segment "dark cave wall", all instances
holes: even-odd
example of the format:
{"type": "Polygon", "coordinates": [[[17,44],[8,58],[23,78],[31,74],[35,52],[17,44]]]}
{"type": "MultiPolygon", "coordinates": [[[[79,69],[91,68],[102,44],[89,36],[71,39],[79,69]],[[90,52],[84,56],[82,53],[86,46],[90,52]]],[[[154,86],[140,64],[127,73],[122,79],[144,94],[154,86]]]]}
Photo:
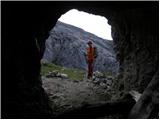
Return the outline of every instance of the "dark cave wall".
{"type": "Polygon", "coordinates": [[[48,98],[42,86],[40,75],[40,61],[42,54],[43,49],[42,48],[46,38],[48,37],[48,32],[54,25],[59,16],[49,16],[49,11],[42,6],[37,6],[33,3],[9,2],[2,2],[2,23],[2,27],[3,31],[2,36],[2,44],[3,44],[2,48],[3,50],[2,55],[4,56],[3,60],[4,64],[3,68],[4,70],[2,73],[4,77],[2,81],[2,118],[51,118],[51,110],[48,102],[48,98]]]}
{"type": "Polygon", "coordinates": [[[114,42],[115,46],[114,48],[116,52],[117,56],[117,60],[119,61],[120,65],[119,74],[114,82],[114,86],[117,90],[117,94],[128,92],[131,90],[135,90],[143,94],[139,100],[134,106],[129,114],[128,118],[158,118],[159,110],[158,106],[159,104],[159,68],[159,51],[158,53],[159,46],[158,39],[159,41],[158,28],[158,6],[154,5],[155,6],[148,6],[141,8],[131,9],[127,11],[120,11],[114,14],[111,19],[110,23],[112,27],[112,35],[114,42]]]}
{"type": "MultiPolygon", "coordinates": [[[[158,4],[155,2],[141,2],[137,3],[135,2],[131,3],[123,2],[102,2],[104,3],[96,2],[71,2],[58,2],[38,2],[2,2],[2,25],[2,50],[3,48],[2,56],[5,57],[1,60],[5,63],[2,66],[3,70],[2,71],[2,118],[50,118],[54,116],[50,115],[52,111],[49,106],[48,98],[41,85],[40,72],[40,60],[43,54],[45,46],[45,41],[49,34],[49,30],[55,25],[58,18],[64,13],[73,8],[77,8],[80,10],[105,16],[108,20],[112,27],[112,36],[114,40],[115,48],[120,65],[120,73],[116,82],[115,80],[115,86],[120,90],[128,91],[132,89],[138,90],[139,92],[143,92],[154,75],[158,70],[158,4]]],[[[158,87],[156,87],[156,92],[158,91],[158,87]]],[[[153,80],[157,82],[157,79],[153,80]]]]}
{"type": "Polygon", "coordinates": [[[117,58],[120,63],[120,74],[117,83],[119,89],[122,90],[128,90],[126,91],[133,89],[138,91],[142,93],[149,83],[154,75],[158,70],[158,54],[159,56],[158,49],[158,38],[159,40],[158,33],[158,20],[157,16],[158,16],[157,6],[149,7],[133,9],[126,11],[121,11],[115,14],[110,22],[110,23],[112,27],[112,35],[114,42],[115,46],[115,50],[117,54],[117,58]]]}
{"type": "Polygon", "coordinates": [[[42,58],[45,46],[45,41],[49,34],[49,32],[53,27],[56,24],[57,20],[60,16],[66,9],[59,6],[45,2],[2,2],[2,24],[2,30],[3,28],[2,35],[3,43],[2,50],[3,48],[2,56],[5,56],[2,60],[4,64],[3,64],[2,96],[2,118],[51,118],[55,116],[52,114],[52,110],[50,107],[49,100],[47,95],[42,87],[42,82],[40,76],[40,66],[41,68],[40,59],[42,58]]]}

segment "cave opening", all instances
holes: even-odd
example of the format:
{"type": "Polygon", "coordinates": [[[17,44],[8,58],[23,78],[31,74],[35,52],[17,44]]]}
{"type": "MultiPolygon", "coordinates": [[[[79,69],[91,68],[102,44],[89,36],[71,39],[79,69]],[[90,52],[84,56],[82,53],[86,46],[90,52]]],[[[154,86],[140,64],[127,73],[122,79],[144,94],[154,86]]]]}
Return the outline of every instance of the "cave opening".
{"type": "MultiPolygon", "coordinates": [[[[158,66],[159,62],[158,40],[159,36],[158,29],[158,13],[159,3],[155,1],[156,2],[105,2],[101,5],[96,3],[79,2],[72,4],[68,2],[63,4],[56,2],[57,3],[47,5],[43,3],[37,4],[38,3],[32,5],[24,2],[19,4],[14,4],[9,2],[2,5],[3,11],[4,12],[3,17],[5,21],[2,27],[4,31],[5,45],[5,55],[4,59],[5,63],[5,67],[3,84],[2,88],[3,92],[2,103],[2,118],[55,118],[57,114],[61,112],[68,112],[65,108],[72,112],[65,114],[68,116],[63,115],[60,117],[67,118],[111,118],[158,118],[159,110],[157,107],[159,104],[159,88],[158,86],[159,80],[158,76],[159,72],[158,66]],[[84,81],[78,84],[79,81],[71,81],[71,84],[65,88],[60,86],[68,81],[65,79],[58,78],[57,81],[51,80],[43,80],[45,78],[42,74],[42,83],[41,85],[40,72],[40,60],[43,53],[43,46],[48,35],[48,31],[54,26],[61,15],[73,7],[92,13],[104,15],[108,20],[112,27],[112,34],[115,45],[115,49],[118,60],[120,63],[120,67],[117,80],[116,78],[115,87],[118,91],[112,91],[112,89],[108,91],[101,90],[96,93],[100,96],[98,98],[90,97],[93,99],[84,98],[90,100],[83,103],[83,100],[78,103],[76,99],[81,100],[84,95],[85,91],[80,89],[75,85],[76,83],[81,87],[84,81]],[[117,94],[116,99],[121,97],[125,94],[125,100],[121,101],[122,102],[117,101],[105,104],[94,103],[94,105],[88,104],[95,99],[104,99],[102,100],[110,99],[109,92],[113,92],[113,94],[117,94]],[[67,104],[59,104],[59,101],[63,102],[67,97],[61,93],[55,94],[53,92],[68,90],[72,90],[75,100],[68,97],[70,99],[67,104]],[[138,101],[139,95],[137,96],[136,101],[127,94],[131,90],[135,90],[143,94],[138,101]],[[57,104],[52,104],[48,103],[48,96],[54,100],[50,102],[57,104]],[[78,109],[74,108],[77,104],[84,107],[78,109]],[[55,89],[49,89],[53,88],[52,83],[56,84],[55,89]],[[58,107],[57,111],[51,111],[50,106],[54,110],[58,107]],[[51,84],[45,84],[43,83],[49,81],[51,84]],[[81,94],[75,94],[77,90],[81,94]],[[59,80],[63,84],[58,84],[59,80]],[[105,93],[106,97],[102,97],[105,93]]],[[[60,68],[57,66],[53,66],[57,69],[66,70],[66,68],[60,68]]],[[[87,81],[86,86],[88,86],[91,81],[87,81]]],[[[87,96],[93,96],[92,91],[87,96]]],[[[134,96],[135,91],[131,91],[134,96]]],[[[90,90],[93,86],[89,86],[90,90]]],[[[74,73],[74,70],[69,72],[74,73]]],[[[105,87],[103,83],[101,86],[105,87]]],[[[98,85],[94,87],[97,89],[98,85]]]]}
{"type": "MultiPolygon", "coordinates": [[[[80,11],[76,9],[72,9],[67,12],[66,13],[61,15],[57,21],[54,27],[50,30],[48,39],[46,39],[45,46],[45,48],[41,62],[44,63],[54,63],[54,64],[66,67],[87,70],[87,63],[85,60],[84,54],[86,53],[87,44],[88,40],[93,42],[93,47],[97,48],[96,50],[98,58],[96,59],[95,60],[94,67],[94,71],[98,71],[102,72],[107,71],[111,74],[114,74],[118,72],[118,62],[116,59],[116,57],[114,49],[114,45],[112,40],[111,31],[111,27],[108,23],[108,20],[103,16],[91,14],[83,11],[80,11]],[[74,59],[71,58],[76,58],[74,59]]],[[[42,71],[43,75],[45,71],[42,71]]]]}
{"type": "Polygon", "coordinates": [[[60,16],[55,25],[49,32],[49,36],[46,40],[45,44],[45,48],[43,56],[41,60],[41,70],[42,80],[43,86],[52,102],[52,106],[56,113],[57,114],[61,114],[71,109],[75,109],[77,107],[82,107],[88,104],[96,104],[105,103],[111,100],[113,90],[111,90],[113,85],[114,79],[118,73],[119,65],[118,61],[116,59],[116,55],[114,51],[114,46],[113,41],[111,35],[111,27],[108,23],[108,20],[103,16],[91,14],[86,12],[75,9],[72,9],[60,16]],[[86,60],[85,55],[88,45],[87,46],[88,41],[92,41],[92,46],[96,47],[97,53],[94,64],[93,71],[93,75],[91,79],[87,79],[88,65],[86,60]]]}

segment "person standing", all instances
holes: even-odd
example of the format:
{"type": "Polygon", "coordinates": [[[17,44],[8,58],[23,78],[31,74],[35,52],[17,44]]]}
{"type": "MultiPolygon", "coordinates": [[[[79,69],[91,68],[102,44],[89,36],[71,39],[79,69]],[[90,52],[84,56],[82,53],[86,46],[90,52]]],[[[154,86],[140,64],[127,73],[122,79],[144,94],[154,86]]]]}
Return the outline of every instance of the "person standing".
{"type": "Polygon", "coordinates": [[[85,54],[85,57],[88,64],[88,73],[87,77],[88,79],[92,78],[93,74],[93,67],[94,59],[96,58],[95,55],[95,46],[94,48],[91,41],[90,41],[86,44],[88,44],[87,50],[87,54],[85,54]]]}

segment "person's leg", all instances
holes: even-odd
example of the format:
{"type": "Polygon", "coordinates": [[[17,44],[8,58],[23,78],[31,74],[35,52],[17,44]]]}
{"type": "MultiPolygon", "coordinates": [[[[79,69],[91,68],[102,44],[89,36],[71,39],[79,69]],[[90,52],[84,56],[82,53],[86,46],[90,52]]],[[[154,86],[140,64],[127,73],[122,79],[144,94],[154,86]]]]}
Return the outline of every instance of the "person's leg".
{"type": "Polygon", "coordinates": [[[91,63],[90,66],[90,75],[92,79],[93,73],[93,63],[91,63]]]}
{"type": "Polygon", "coordinates": [[[88,62],[88,79],[90,79],[91,75],[91,62],[88,62]]]}

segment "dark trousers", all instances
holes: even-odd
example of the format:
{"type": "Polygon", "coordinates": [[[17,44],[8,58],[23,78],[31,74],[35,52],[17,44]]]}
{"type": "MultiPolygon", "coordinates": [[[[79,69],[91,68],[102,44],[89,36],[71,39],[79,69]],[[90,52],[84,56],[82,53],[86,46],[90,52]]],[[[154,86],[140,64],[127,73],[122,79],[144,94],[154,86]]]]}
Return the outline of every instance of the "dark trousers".
{"type": "Polygon", "coordinates": [[[88,61],[88,79],[92,78],[93,72],[93,61],[88,61]]]}

